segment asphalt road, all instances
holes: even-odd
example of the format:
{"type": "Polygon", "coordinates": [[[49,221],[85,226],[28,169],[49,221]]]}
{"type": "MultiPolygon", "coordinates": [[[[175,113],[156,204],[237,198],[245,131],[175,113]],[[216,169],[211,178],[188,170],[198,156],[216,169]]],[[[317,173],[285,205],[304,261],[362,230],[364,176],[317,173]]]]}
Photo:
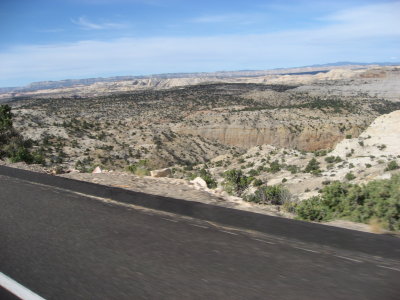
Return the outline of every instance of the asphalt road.
{"type": "MultiPolygon", "coordinates": [[[[276,235],[224,227],[215,223],[107,201],[54,187],[0,175],[0,271],[39,295],[46,299],[294,299],[400,299],[400,260],[393,255],[389,257],[372,255],[351,249],[351,245],[338,249],[276,235]]],[[[399,244],[395,237],[388,241],[394,245],[399,244]]],[[[330,230],[325,234],[336,234],[334,230],[330,230]]],[[[388,246],[382,242],[383,248],[388,246]]]]}

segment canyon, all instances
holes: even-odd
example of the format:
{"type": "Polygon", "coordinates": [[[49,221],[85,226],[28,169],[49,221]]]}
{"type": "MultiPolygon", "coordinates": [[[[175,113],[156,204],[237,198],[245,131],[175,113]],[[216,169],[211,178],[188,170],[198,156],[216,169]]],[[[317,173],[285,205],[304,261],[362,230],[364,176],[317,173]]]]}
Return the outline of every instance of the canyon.
{"type": "MultiPolygon", "coordinates": [[[[378,116],[400,108],[400,89],[398,83],[400,79],[400,68],[395,66],[336,66],[326,70],[320,67],[280,71],[275,74],[256,73],[245,78],[243,72],[224,74],[208,74],[198,77],[179,74],[174,78],[147,78],[93,83],[90,79],[85,87],[80,83],[74,86],[60,87],[64,83],[48,85],[46,90],[27,91],[7,99],[8,92],[0,95],[13,107],[16,128],[22,132],[25,137],[33,139],[47,156],[48,162],[60,160],[65,169],[72,168],[79,162],[111,168],[123,169],[128,165],[144,159],[150,161],[154,169],[180,164],[205,162],[226,152],[241,153],[252,147],[263,144],[305,151],[314,151],[334,148],[336,144],[347,137],[357,137],[378,116]],[[124,90],[128,83],[130,87],[141,85],[142,89],[124,90]],[[48,145],[43,145],[42,140],[47,141],[48,145]],[[102,92],[101,85],[108,93],[102,92]],[[75,91],[70,97],[70,89],[75,91]],[[109,87],[115,85],[115,90],[109,87]]],[[[47,85],[43,83],[36,86],[42,87],[47,85]]]]}
{"type": "Polygon", "coordinates": [[[25,88],[3,89],[0,93],[0,101],[12,107],[14,130],[24,138],[39,165],[22,165],[6,157],[0,163],[77,179],[101,183],[155,194],[187,199],[257,212],[294,218],[289,206],[286,211],[276,205],[253,203],[249,200],[262,188],[277,187],[287,189],[292,203],[318,196],[325,187],[335,182],[362,184],[378,179],[387,179],[398,173],[399,156],[400,66],[344,65],[265,71],[248,71],[199,74],[168,74],[156,77],[124,77],[37,83],[25,88]],[[249,181],[244,191],[233,191],[227,185],[227,172],[235,172],[249,181]],[[150,178],[151,172],[172,178],[150,178]]]}

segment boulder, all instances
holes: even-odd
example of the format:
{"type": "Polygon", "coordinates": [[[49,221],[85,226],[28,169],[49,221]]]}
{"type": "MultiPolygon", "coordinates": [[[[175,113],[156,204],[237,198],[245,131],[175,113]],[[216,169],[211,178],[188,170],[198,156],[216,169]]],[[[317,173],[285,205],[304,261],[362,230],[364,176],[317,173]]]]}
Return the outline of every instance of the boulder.
{"type": "Polygon", "coordinates": [[[171,175],[171,170],[168,168],[164,168],[166,169],[162,169],[150,171],[150,175],[153,177],[167,177],[171,175]]]}
{"type": "Polygon", "coordinates": [[[191,183],[197,188],[207,188],[207,184],[204,179],[201,178],[201,177],[197,177],[193,180],[189,182],[191,183]]]}
{"type": "Polygon", "coordinates": [[[92,174],[96,174],[103,173],[103,171],[98,165],[92,172],[92,174]]]}

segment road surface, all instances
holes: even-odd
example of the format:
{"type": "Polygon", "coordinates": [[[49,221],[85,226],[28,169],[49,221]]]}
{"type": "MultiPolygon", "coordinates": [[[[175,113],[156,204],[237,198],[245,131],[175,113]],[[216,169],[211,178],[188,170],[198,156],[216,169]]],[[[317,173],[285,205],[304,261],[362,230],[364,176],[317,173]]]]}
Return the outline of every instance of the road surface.
{"type": "MultiPolygon", "coordinates": [[[[21,179],[0,175],[0,271],[28,289],[46,299],[297,299],[400,299],[400,260],[393,255],[386,257],[355,251],[349,247],[336,248],[318,245],[318,235],[312,243],[277,235],[223,226],[216,223],[134,206],[21,179]]],[[[395,245],[400,245],[395,237],[386,237],[395,245]]],[[[326,234],[335,234],[335,230],[331,230],[326,234]]]]}

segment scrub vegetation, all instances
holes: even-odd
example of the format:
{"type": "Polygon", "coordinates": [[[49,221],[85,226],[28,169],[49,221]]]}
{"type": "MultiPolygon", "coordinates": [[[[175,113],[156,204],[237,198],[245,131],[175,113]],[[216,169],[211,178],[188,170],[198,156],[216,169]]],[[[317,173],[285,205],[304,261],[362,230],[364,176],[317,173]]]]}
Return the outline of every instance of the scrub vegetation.
{"type": "Polygon", "coordinates": [[[387,180],[375,180],[362,185],[339,182],[335,182],[323,188],[321,195],[310,198],[299,203],[295,207],[295,211],[300,219],[314,221],[327,221],[335,219],[344,219],[357,222],[368,223],[372,220],[379,220],[383,227],[389,230],[400,230],[400,175],[397,175],[387,180]]]}
{"type": "Polygon", "coordinates": [[[24,139],[18,131],[14,129],[12,120],[13,116],[11,111],[11,107],[7,105],[0,105],[0,159],[5,157],[9,158],[11,162],[18,162],[22,161],[30,164],[34,163],[39,164],[44,164],[44,158],[43,153],[40,149],[38,150],[33,150],[34,142],[30,139],[24,139]]]}

